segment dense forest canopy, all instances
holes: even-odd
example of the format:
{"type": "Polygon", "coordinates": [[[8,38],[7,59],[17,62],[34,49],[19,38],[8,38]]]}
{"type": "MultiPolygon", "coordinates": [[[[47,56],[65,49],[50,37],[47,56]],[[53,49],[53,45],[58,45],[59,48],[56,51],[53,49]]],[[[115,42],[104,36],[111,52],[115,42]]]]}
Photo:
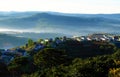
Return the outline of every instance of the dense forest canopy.
{"type": "MultiPolygon", "coordinates": [[[[1,61],[0,63],[0,67],[1,71],[0,72],[0,76],[5,77],[103,77],[119,77],[120,69],[120,49],[113,44],[109,43],[110,42],[98,41],[84,41],[80,42],[69,38],[64,37],[62,38],[56,37],[55,39],[51,39],[44,41],[43,39],[39,39],[39,40],[35,42],[31,39],[29,39],[27,44],[18,48],[14,48],[10,50],[15,50],[21,52],[26,52],[27,54],[27,56],[14,55],[14,59],[9,62],[11,63],[7,64],[6,64],[1,61]]],[[[10,55],[12,54],[8,54],[6,55],[10,55]]]]}

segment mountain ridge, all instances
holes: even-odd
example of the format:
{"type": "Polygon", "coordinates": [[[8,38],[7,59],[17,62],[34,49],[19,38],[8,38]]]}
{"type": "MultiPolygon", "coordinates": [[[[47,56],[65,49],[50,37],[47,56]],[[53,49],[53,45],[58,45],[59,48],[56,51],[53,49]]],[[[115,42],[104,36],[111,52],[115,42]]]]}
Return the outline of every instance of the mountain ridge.
{"type": "MultiPolygon", "coordinates": [[[[5,14],[6,16],[6,18],[2,17],[0,20],[0,28],[18,29],[22,30],[26,29],[39,32],[52,32],[56,33],[56,32],[60,33],[64,32],[65,33],[71,33],[72,30],[73,35],[76,34],[84,34],[84,30],[85,31],[89,33],[90,32],[115,32],[119,33],[118,29],[120,28],[120,14],[70,14],[64,13],[48,12],[16,12],[12,13],[12,15],[8,13],[9,14],[5,14]],[[8,15],[8,20],[7,18],[8,15]]],[[[0,12],[0,16],[2,15],[0,12]]]]}

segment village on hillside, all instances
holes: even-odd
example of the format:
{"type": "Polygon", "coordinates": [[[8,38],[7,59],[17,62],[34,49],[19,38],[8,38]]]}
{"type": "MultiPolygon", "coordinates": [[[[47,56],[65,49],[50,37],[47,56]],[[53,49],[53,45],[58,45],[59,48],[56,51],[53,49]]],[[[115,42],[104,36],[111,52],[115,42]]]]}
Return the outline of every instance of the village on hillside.
{"type": "MultiPolygon", "coordinates": [[[[27,44],[24,46],[14,48],[8,49],[0,49],[0,62],[3,62],[8,65],[15,57],[20,56],[27,56],[31,55],[26,51],[32,50],[36,52],[43,49],[47,47],[56,48],[59,44],[68,40],[73,40],[79,42],[79,43],[81,42],[85,43],[83,42],[91,41],[106,42],[110,43],[115,45],[115,46],[120,48],[120,36],[106,34],[98,33],[97,34],[93,34],[86,36],[74,36],[70,38],[66,37],[67,36],[61,37],[57,37],[54,39],[51,38],[47,39],[40,39],[39,42],[34,42],[31,40],[31,46],[28,44],[27,44]],[[32,44],[33,44],[35,45],[32,46],[32,44]]],[[[29,44],[29,41],[28,42],[29,44]]]]}

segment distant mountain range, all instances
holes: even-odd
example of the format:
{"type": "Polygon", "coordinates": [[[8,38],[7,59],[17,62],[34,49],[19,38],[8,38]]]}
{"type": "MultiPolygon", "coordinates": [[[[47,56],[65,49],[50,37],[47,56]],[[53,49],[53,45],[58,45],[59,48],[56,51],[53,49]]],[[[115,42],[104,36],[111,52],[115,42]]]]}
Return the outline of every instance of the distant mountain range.
{"type": "Polygon", "coordinates": [[[120,32],[120,14],[69,14],[65,13],[49,12],[0,12],[0,33],[4,34],[8,34],[6,35],[0,35],[0,42],[1,42],[0,46],[1,48],[6,46],[16,46],[21,45],[24,43],[26,43],[26,41],[28,38],[32,38],[32,39],[36,40],[40,38],[49,38],[63,36],[69,36],[80,35],[84,35],[92,33],[98,33],[102,32],[107,33],[115,33],[119,34],[120,32]],[[7,40],[9,41],[4,41],[7,40]],[[13,39],[10,39],[11,38],[13,39]],[[5,43],[5,46],[4,45],[5,43]]]}
{"type": "Polygon", "coordinates": [[[9,13],[4,12],[0,12],[0,28],[14,29],[21,30],[29,32],[34,32],[51,33],[59,33],[73,35],[81,35],[90,33],[99,32],[117,33],[120,33],[119,28],[120,30],[120,14],[68,14],[64,13],[50,12],[7,12],[9,13]]]}

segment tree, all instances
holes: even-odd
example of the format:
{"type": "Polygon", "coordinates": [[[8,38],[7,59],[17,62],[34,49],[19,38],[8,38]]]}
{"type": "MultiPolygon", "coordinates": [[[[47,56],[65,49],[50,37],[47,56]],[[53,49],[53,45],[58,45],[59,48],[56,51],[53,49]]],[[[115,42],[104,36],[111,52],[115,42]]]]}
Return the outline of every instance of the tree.
{"type": "Polygon", "coordinates": [[[17,57],[12,61],[11,62],[8,66],[8,69],[12,74],[20,76],[18,75],[20,75],[24,73],[30,73],[34,71],[34,66],[32,62],[32,59],[31,61],[29,57],[17,57]]]}
{"type": "Polygon", "coordinates": [[[116,51],[112,56],[115,60],[120,60],[120,49],[116,51]]]}
{"type": "Polygon", "coordinates": [[[34,45],[34,41],[31,39],[29,39],[28,42],[28,46],[30,46],[34,45]]]}
{"type": "Polygon", "coordinates": [[[41,68],[43,68],[55,66],[62,64],[63,64],[67,61],[66,58],[67,60],[65,52],[63,51],[51,48],[47,48],[45,49],[44,49],[40,51],[35,55],[34,56],[34,61],[35,65],[36,65],[41,68]]]}
{"type": "Polygon", "coordinates": [[[110,69],[109,73],[109,77],[120,77],[120,68],[112,68],[114,69],[110,69]]]}

